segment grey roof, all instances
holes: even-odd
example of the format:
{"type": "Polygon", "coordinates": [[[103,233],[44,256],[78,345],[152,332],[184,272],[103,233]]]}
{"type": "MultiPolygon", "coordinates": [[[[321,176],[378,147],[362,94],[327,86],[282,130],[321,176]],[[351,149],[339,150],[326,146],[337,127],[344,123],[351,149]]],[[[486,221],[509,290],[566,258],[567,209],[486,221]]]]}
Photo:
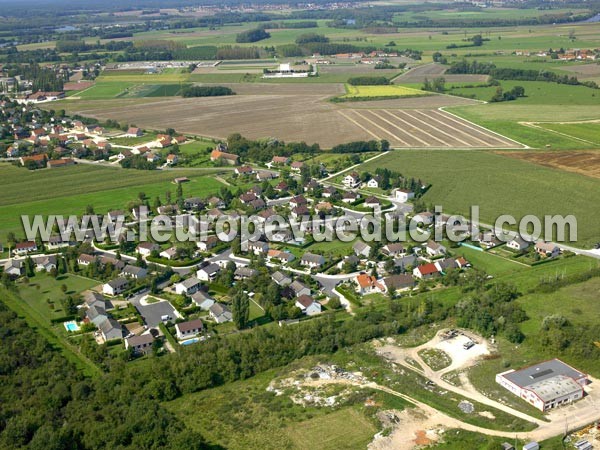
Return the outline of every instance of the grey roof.
{"type": "Polygon", "coordinates": [[[127,264],[129,265],[124,266],[123,273],[140,276],[141,275],[146,273],[146,269],[132,265],[127,264]]]}
{"type": "Polygon", "coordinates": [[[202,282],[198,279],[194,277],[190,278],[183,280],[180,284],[187,289],[194,287],[201,283],[202,282]]]}
{"type": "Polygon", "coordinates": [[[11,260],[13,259],[6,261],[3,267],[4,267],[4,270],[7,270],[14,267],[14,268],[21,269],[23,266],[23,260],[11,260]]]}
{"type": "Polygon", "coordinates": [[[154,338],[151,334],[147,333],[149,334],[145,334],[138,336],[134,336],[127,338],[128,346],[132,347],[151,344],[154,340],[154,338]]]}
{"type": "Polygon", "coordinates": [[[532,391],[545,402],[547,402],[557,398],[566,396],[576,392],[582,392],[583,389],[580,384],[570,377],[565,375],[558,375],[530,385],[526,388],[532,391]]]}
{"type": "Polygon", "coordinates": [[[113,318],[106,318],[99,326],[99,328],[107,340],[122,338],[123,334],[121,324],[113,318]]]}
{"type": "Polygon", "coordinates": [[[516,385],[520,387],[528,387],[532,385],[555,377],[559,375],[564,375],[576,380],[586,376],[585,374],[571,367],[558,359],[554,359],[521,369],[503,374],[502,376],[516,385]]]}
{"type": "Polygon", "coordinates": [[[302,261],[306,261],[312,263],[319,264],[323,264],[324,262],[324,257],[321,255],[319,255],[307,252],[302,257],[302,261]]]}
{"type": "Polygon", "coordinates": [[[103,307],[99,305],[93,305],[89,307],[86,314],[90,321],[91,321],[98,326],[104,318],[108,318],[108,315],[103,307]]]}
{"type": "Polygon", "coordinates": [[[247,267],[240,267],[235,270],[235,275],[241,277],[248,278],[256,276],[258,273],[258,271],[254,269],[247,267]]]}
{"type": "Polygon", "coordinates": [[[278,284],[290,284],[291,282],[292,281],[290,277],[281,272],[277,271],[276,272],[272,274],[272,279],[278,284]]]}
{"type": "Polygon", "coordinates": [[[128,283],[127,279],[120,277],[115,279],[114,279],[107,282],[107,284],[113,288],[119,288],[127,285],[128,283]]]}
{"type": "Polygon", "coordinates": [[[367,244],[361,241],[356,241],[353,245],[353,250],[356,252],[362,253],[363,251],[367,249],[370,251],[371,247],[367,244]]]}
{"type": "Polygon", "coordinates": [[[210,312],[215,315],[218,316],[230,311],[228,307],[227,306],[220,303],[214,303],[210,308],[210,312]]]}
{"type": "Polygon", "coordinates": [[[216,273],[220,271],[220,267],[219,265],[215,263],[212,263],[208,265],[199,269],[210,275],[216,273]]]}
{"type": "Polygon", "coordinates": [[[399,289],[408,287],[412,287],[415,285],[415,281],[412,276],[413,275],[407,274],[401,274],[397,275],[394,275],[387,277],[383,280],[385,284],[388,289],[399,289]]]}
{"type": "Polygon", "coordinates": [[[105,299],[103,295],[97,292],[93,291],[88,291],[84,296],[84,300],[87,305],[90,306],[95,305],[93,304],[98,304],[102,306],[105,304],[105,299]]]}
{"type": "Polygon", "coordinates": [[[290,284],[290,288],[297,294],[302,291],[302,290],[307,289],[310,291],[310,287],[301,282],[297,280],[295,280],[290,284]]]}
{"type": "Polygon", "coordinates": [[[201,320],[200,319],[197,319],[193,320],[176,324],[177,329],[181,332],[186,332],[194,330],[202,330],[203,328],[203,324],[201,320]]]}

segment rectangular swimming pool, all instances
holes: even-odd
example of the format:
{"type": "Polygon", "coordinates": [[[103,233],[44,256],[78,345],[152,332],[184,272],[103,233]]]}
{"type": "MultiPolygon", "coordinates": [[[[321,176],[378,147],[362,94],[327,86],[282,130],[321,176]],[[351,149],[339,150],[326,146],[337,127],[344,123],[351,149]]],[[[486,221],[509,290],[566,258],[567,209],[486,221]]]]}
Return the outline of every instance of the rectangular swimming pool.
{"type": "Polygon", "coordinates": [[[75,321],[70,321],[68,322],[64,322],[64,325],[67,331],[72,332],[81,330],[80,329],[80,328],[75,321]]]}

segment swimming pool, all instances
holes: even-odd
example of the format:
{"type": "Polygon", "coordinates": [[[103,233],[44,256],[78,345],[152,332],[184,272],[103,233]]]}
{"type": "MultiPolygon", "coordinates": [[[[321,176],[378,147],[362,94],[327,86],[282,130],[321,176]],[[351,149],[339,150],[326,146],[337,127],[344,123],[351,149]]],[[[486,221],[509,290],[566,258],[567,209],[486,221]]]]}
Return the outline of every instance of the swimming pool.
{"type": "Polygon", "coordinates": [[[181,342],[180,345],[184,345],[185,346],[193,344],[198,342],[201,340],[198,338],[191,338],[193,339],[186,340],[181,342]]]}
{"type": "Polygon", "coordinates": [[[72,332],[81,330],[80,329],[80,328],[75,321],[67,321],[69,322],[64,322],[64,325],[67,331],[72,332]]]}

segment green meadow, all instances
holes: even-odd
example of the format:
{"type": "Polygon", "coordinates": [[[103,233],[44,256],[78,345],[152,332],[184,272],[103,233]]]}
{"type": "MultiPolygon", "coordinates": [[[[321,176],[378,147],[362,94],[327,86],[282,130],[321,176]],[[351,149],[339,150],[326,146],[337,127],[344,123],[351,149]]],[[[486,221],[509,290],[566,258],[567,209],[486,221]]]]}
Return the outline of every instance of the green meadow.
{"type": "Polygon", "coordinates": [[[223,184],[210,175],[216,172],[187,170],[167,171],[142,171],[81,165],[60,169],[46,169],[31,171],[10,165],[0,165],[0,177],[4,180],[4,184],[14,195],[4,197],[0,204],[0,239],[4,240],[8,231],[22,235],[21,215],[76,214],[84,214],[87,205],[92,205],[97,213],[104,213],[111,209],[126,207],[128,203],[137,200],[139,192],[144,192],[151,202],[157,195],[164,199],[167,190],[175,194],[176,187],[172,182],[173,178],[187,176],[192,181],[183,185],[184,196],[207,196],[218,191],[223,184]]]}
{"type": "Polygon", "coordinates": [[[396,151],[361,166],[361,170],[373,172],[378,166],[398,171],[405,176],[419,178],[432,186],[423,198],[426,203],[443,206],[445,212],[462,214],[468,217],[471,205],[479,205],[481,221],[491,223],[501,214],[511,214],[518,220],[529,213],[539,217],[556,214],[565,215],[573,214],[577,218],[578,230],[576,246],[585,247],[597,242],[600,231],[600,211],[594,207],[594,199],[600,197],[600,180],[562,171],[484,151],[465,151],[408,150],[396,151]]]}

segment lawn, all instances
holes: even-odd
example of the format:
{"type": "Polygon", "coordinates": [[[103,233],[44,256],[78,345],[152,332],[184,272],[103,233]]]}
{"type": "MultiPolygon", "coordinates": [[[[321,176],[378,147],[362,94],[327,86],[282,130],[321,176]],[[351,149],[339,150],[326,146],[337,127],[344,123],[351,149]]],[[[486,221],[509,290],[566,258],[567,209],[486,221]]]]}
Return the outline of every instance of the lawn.
{"type": "Polygon", "coordinates": [[[600,300],[598,295],[600,291],[600,278],[593,278],[585,282],[567,286],[549,294],[535,293],[525,295],[518,300],[527,313],[528,320],[521,325],[522,329],[527,335],[538,331],[544,318],[554,314],[563,316],[571,322],[591,325],[597,323],[597,319],[600,315],[600,300]]]}
{"type": "Polygon", "coordinates": [[[69,295],[77,295],[86,290],[98,285],[97,281],[71,274],[61,275],[56,279],[46,274],[39,273],[34,277],[29,279],[29,283],[19,285],[19,292],[21,297],[40,319],[45,320],[49,325],[51,319],[60,318],[69,314],[62,309],[61,303],[61,299],[69,295]],[[62,292],[61,287],[64,283],[67,287],[66,293],[62,292]]]}
{"type": "Polygon", "coordinates": [[[514,272],[518,272],[529,269],[527,267],[519,263],[488,252],[479,251],[466,247],[458,247],[451,250],[453,254],[464,256],[473,266],[483,270],[487,273],[496,276],[509,274],[514,272]]]}
{"type": "Polygon", "coordinates": [[[356,99],[379,98],[390,98],[413,97],[418,96],[431,95],[431,93],[424,91],[403,86],[397,85],[369,86],[360,86],[346,85],[346,89],[347,93],[340,98],[347,99],[356,99]]]}
{"type": "Polygon", "coordinates": [[[324,418],[319,417],[289,426],[287,430],[296,448],[303,450],[311,450],[317,448],[324,450],[351,449],[366,448],[378,429],[356,410],[349,408],[345,408],[329,414],[324,418]]]}
{"type": "Polygon", "coordinates": [[[188,176],[192,181],[183,186],[184,195],[204,197],[217,192],[223,184],[211,176],[211,172],[202,172],[181,170],[176,172],[168,171],[141,171],[83,165],[57,170],[46,170],[30,171],[10,165],[0,165],[0,176],[4,181],[4,186],[13,194],[9,196],[4,196],[0,202],[0,241],[4,240],[9,230],[22,235],[21,215],[76,214],[83,214],[87,205],[93,205],[97,213],[104,213],[111,209],[126,207],[128,202],[136,200],[140,192],[144,192],[151,200],[158,195],[164,199],[165,191],[175,192],[176,188],[172,181],[174,177],[188,176]]]}
{"type": "Polygon", "coordinates": [[[578,232],[576,246],[585,247],[597,242],[599,234],[600,210],[593,208],[593,199],[600,197],[600,180],[545,167],[527,162],[514,160],[490,152],[466,151],[405,150],[396,151],[361,166],[360,170],[373,173],[378,166],[401,172],[405,176],[417,178],[432,185],[423,198],[426,203],[443,206],[445,213],[461,214],[468,218],[471,205],[480,205],[480,220],[485,223],[493,223],[501,214],[512,214],[518,222],[525,215],[532,214],[540,218],[546,215],[576,215],[578,232]]]}

